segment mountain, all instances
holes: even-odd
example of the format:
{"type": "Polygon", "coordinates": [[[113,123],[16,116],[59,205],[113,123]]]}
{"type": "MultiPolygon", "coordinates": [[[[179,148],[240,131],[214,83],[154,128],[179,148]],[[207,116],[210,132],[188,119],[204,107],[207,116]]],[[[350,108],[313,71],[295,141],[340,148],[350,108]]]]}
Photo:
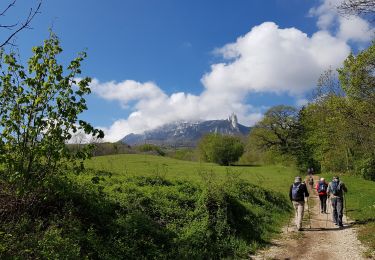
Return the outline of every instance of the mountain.
{"type": "Polygon", "coordinates": [[[236,115],[232,114],[228,119],[222,120],[214,120],[195,122],[177,122],[164,125],[153,130],[146,131],[142,134],[130,134],[124,137],[121,142],[131,145],[149,144],[173,146],[183,147],[188,146],[195,146],[199,140],[204,134],[211,133],[217,133],[221,134],[242,136],[247,135],[250,131],[250,127],[247,127],[238,123],[236,115]]]}

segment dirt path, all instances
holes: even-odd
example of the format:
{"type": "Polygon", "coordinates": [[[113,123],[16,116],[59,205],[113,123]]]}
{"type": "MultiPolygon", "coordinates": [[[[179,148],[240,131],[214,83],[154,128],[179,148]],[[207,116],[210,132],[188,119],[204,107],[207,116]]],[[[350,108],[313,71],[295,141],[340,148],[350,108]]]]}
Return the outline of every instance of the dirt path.
{"type": "MultiPolygon", "coordinates": [[[[250,259],[292,259],[337,260],[341,259],[350,260],[365,259],[362,255],[364,248],[357,239],[355,229],[351,226],[351,222],[347,220],[346,216],[343,217],[344,228],[340,229],[332,223],[331,206],[327,201],[328,214],[320,213],[319,204],[319,198],[315,189],[311,192],[309,189],[310,197],[310,205],[311,229],[308,216],[307,203],[305,206],[305,218],[303,224],[303,231],[297,231],[294,224],[294,220],[291,220],[289,227],[285,227],[281,238],[272,242],[272,246],[266,250],[260,252],[255,256],[251,256],[250,259]]],[[[315,184],[318,182],[318,176],[314,176],[315,184]]]]}

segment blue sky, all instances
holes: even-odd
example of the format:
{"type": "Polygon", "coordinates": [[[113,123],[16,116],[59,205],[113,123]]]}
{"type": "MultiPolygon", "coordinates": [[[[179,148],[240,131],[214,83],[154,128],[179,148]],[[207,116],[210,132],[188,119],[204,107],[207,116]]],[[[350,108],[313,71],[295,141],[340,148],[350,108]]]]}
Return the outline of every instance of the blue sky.
{"type": "MultiPolygon", "coordinates": [[[[344,19],[338,16],[334,8],[340,0],[141,0],[79,1],[67,0],[61,1],[43,0],[41,12],[32,23],[33,30],[23,31],[17,38],[17,45],[24,60],[29,57],[31,47],[40,44],[48,35],[50,26],[60,38],[64,52],[60,58],[66,62],[82,50],[86,50],[89,56],[83,66],[83,75],[93,77],[92,94],[88,99],[89,110],[83,114],[83,118],[106,131],[108,141],[115,141],[132,132],[141,132],[176,120],[222,119],[227,117],[233,112],[237,114],[241,123],[251,125],[261,118],[262,113],[271,106],[280,104],[299,105],[306,102],[305,98],[314,86],[320,74],[326,69],[339,67],[350,51],[366,47],[372,39],[373,31],[367,22],[359,18],[344,19]]],[[[18,0],[6,19],[10,20],[25,16],[36,1],[18,0]]]]}

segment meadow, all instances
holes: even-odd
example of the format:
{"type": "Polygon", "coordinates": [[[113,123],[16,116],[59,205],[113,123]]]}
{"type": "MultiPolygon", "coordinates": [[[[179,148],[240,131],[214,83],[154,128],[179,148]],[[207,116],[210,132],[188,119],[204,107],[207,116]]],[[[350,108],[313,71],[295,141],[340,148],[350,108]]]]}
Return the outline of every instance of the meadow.
{"type": "MultiPolygon", "coordinates": [[[[299,172],[294,168],[277,165],[257,166],[253,165],[233,166],[227,167],[214,164],[179,160],[166,157],[148,155],[132,154],[125,155],[117,155],[96,157],[86,162],[86,168],[95,170],[96,172],[101,171],[111,173],[106,182],[114,184],[136,176],[161,177],[173,181],[181,180],[190,182],[200,185],[204,184],[208,178],[224,185],[231,178],[257,185],[266,189],[274,191],[284,197],[285,201],[288,201],[288,193],[290,185],[299,172]]],[[[352,221],[354,221],[354,225],[359,226],[359,239],[369,247],[371,252],[375,250],[375,226],[374,222],[375,210],[375,187],[374,182],[365,180],[359,176],[343,175],[342,179],[348,187],[349,191],[346,195],[346,205],[345,212],[352,221]]],[[[79,176],[80,181],[87,181],[95,175],[93,171],[91,174],[79,176]]],[[[321,174],[329,180],[332,180],[333,174],[321,174]]],[[[280,220],[285,223],[285,216],[280,220]]]]}
{"type": "Polygon", "coordinates": [[[128,232],[132,230],[133,234],[127,234],[128,243],[134,246],[128,250],[135,255],[143,257],[191,258],[198,259],[231,257],[244,258],[270,242],[272,238],[280,232],[282,226],[286,224],[292,212],[288,196],[289,186],[298,172],[294,169],[282,166],[236,166],[226,167],[213,164],[179,160],[161,156],[134,154],[125,154],[121,155],[99,156],[85,162],[86,173],[70,177],[82,186],[93,190],[97,189],[102,196],[107,198],[113,203],[118,204],[123,213],[118,218],[127,218],[123,222],[128,232]]]}
{"type": "MultiPolygon", "coordinates": [[[[146,176],[153,177],[158,176],[166,178],[170,180],[185,180],[193,182],[197,184],[202,183],[206,175],[212,175],[211,177],[219,181],[225,181],[228,175],[235,176],[240,179],[263,187],[281,193],[286,197],[289,191],[289,188],[295,177],[299,174],[297,169],[278,165],[260,166],[256,165],[222,166],[211,163],[187,161],[179,160],[167,157],[149,155],[131,154],[124,154],[120,155],[99,156],[85,162],[85,168],[97,171],[104,171],[112,174],[109,179],[115,180],[119,180],[135,176],[146,176]]],[[[80,175],[78,178],[82,180],[92,178],[92,175],[80,175]]]]}

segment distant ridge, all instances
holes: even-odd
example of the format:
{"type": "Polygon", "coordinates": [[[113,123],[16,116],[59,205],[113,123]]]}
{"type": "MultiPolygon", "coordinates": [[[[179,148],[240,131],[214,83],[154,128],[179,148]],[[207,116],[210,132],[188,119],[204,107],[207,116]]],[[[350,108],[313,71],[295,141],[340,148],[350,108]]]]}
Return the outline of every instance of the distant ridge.
{"type": "Polygon", "coordinates": [[[186,147],[195,146],[203,135],[209,133],[217,133],[229,135],[243,136],[249,134],[250,128],[238,123],[237,116],[233,113],[228,119],[220,120],[214,120],[195,122],[178,122],[166,124],[153,130],[147,131],[142,134],[130,134],[124,137],[121,142],[131,145],[150,144],[171,146],[186,147]]]}

